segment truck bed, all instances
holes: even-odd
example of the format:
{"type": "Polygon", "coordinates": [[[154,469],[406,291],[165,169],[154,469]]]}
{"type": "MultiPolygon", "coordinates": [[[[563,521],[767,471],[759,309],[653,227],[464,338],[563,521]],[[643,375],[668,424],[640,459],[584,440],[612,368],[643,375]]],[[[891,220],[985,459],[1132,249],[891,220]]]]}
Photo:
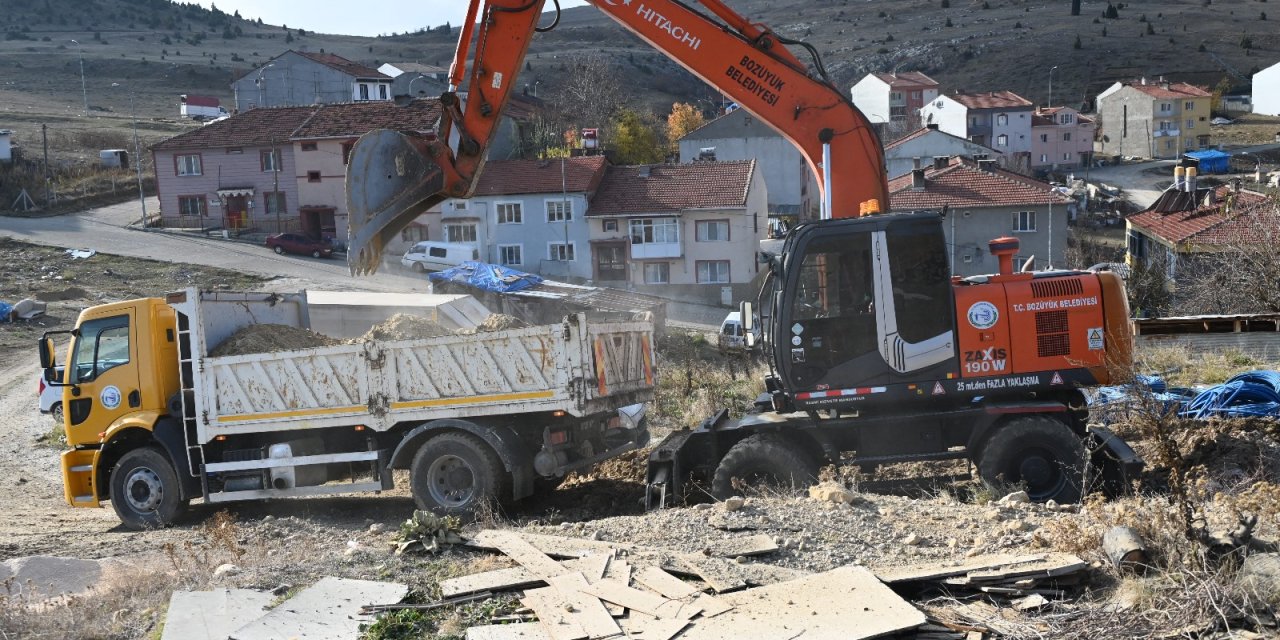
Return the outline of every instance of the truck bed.
{"type": "Polygon", "coordinates": [[[182,301],[170,303],[179,312],[179,332],[193,357],[182,366],[192,366],[199,442],[203,444],[223,435],[361,424],[376,431],[442,418],[562,411],[575,416],[593,415],[653,398],[652,322],[588,323],[584,315],[569,316],[559,323],[518,329],[400,341],[369,341],[308,349],[216,357],[206,355],[209,348],[252,322],[309,326],[305,295],[252,294],[188,290],[182,301]]]}

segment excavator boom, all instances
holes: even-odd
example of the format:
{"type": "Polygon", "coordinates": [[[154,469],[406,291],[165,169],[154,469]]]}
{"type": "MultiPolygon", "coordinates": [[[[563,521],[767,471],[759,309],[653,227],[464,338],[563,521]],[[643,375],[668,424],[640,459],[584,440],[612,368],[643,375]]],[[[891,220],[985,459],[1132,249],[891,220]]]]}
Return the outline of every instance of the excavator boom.
{"type": "MultiPolygon", "coordinates": [[[[867,119],[828,78],[815,51],[805,43],[789,40],[737,14],[720,0],[699,0],[711,17],[678,0],[590,0],[606,15],[776,129],[799,149],[819,183],[826,217],[853,217],[887,210],[888,196],[881,143],[867,119]],[[814,56],[812,72],[786,45],[802,46],[814,56]]],[[[417,216],[446,199],[471,197],[483,168],[484,161],[541,15],[544,0],[471,0],[450,71],[450,91],[442,96],[443,116],[435,136],[380,130],[364,135],[352,150],[348,168],[348,263],[353,276],[376,273],[385,245],[417,216]],[[467,82],[465,101],[455,92],[464,78],[467,82]]]]}

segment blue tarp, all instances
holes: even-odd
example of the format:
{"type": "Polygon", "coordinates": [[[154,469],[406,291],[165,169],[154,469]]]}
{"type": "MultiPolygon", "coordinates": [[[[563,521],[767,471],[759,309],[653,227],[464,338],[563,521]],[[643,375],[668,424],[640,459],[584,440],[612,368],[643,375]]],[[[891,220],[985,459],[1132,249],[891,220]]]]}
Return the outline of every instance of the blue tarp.
{"type": "Polygon", "coordinates": [[[439,272],[429,274],[429,278],[434,281],[459,283],[488,291],[503,293],[519,291],[535,286],[543,281],[542,277],[502,266],[475,261],[467,261],[458,266],[439,272]]]}
{"type": "Polygon", "coordinates": [[[1166,388],[1166,382],[1157,376],[1138,376],[1133,386],[1100,387],[1091,397],[1090,404],[1096,408],[1115,408],[1122,412],[1129,408],[1135,386],[1145,387],[1145,391],[1166,410],[1175,410],[1179,416],[1194,419],[1206,419],[1212,417],[1267,417],[1280,419],[1280,371],[1260,370],[1240,374],[1223,383],[1199,391],[1182,388],[1166,388]]]}
{"type": "Polygon", "coordinates": [[[10,318],[10,314],[13,308],[9,303],[0,302],[0,322],[8,322],[10,318]]]}
{"type": "Polygon", "coordinates": [[[1229,162],[1230,154],[1217,150],[1205,150],[1184,153],[1183,156],[1197,160],[1199,164],[1198,172],[1201,174],[1218,173],[1225,173],[1229,171],[1229,162]]]}

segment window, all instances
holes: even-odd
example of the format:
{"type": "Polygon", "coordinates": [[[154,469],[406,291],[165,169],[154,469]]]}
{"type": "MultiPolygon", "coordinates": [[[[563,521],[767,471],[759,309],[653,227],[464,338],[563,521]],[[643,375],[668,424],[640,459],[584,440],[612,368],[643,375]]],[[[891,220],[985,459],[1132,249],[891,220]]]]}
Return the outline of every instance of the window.
{"type": "Polygon", "coordinates": [[[1172,103],[1160,103],[1160,112],[1165,113],[1172,112],[1172,103]]]}
{"type": "Polygon", "coordinates": [[[242,147],[229,147],[225,150],[227,154],[242,154],[243,152],[242,147]]]}
{"type": "Polygon", "coordinates": [[[316,142],[302,142],[301,145],[301,151],[316,151],[318,147],[316,142]]]}
{"type": "Polygon", "coordinates": [[[696,261],[697,282],[701,284],[726,284],[730,282],[729,268],[730,262],[726,260],[719,260],[715,261],[696,261]]]}
{"type": "Polygon", "coordinates": [[[1012,230],[1015,232],[1032,232],[1036,231],[1036,211],[1021,211],[1013,213],[1013,226],[1012,230]]]}
{"type": "Polygon", "coordinates": [[[130,361],[130,332],[128,315],[88,321],[81,325],[70,367],[73,374],[66,377],[74,383],[90,382],[110,369],[126,364],[130,361]]]}
{"type": "Polygon", "coordinates": [[[1159,124],[1159,129],[1162,131],[1166,131],[1172,129],[1172,123],[1168,121],[1161,121],[1159,124]]]}
{"type": "Polygon", "coordinates": [[[1068,151],[1063,153],[1063,158],[1061,158],[1065,161],[1070,161],[1071,159],[1071,155],[1068,151]]]}
{"type": "Polygon", "coordinates": [[[496,205],[497,219],[497,224],[522,224],[522,203],[499,203],[496,205]]]}
{"type": "Polygon", "coordinates": [[[369,100],[369,88],[368,84],[361,83],[358,90],[359,100],[369,100]]]}
{"type": "Polygon", "coordinates": [[[1063,133],[1063,141],[1071,141],[1071,134],[1070,132],[1067,132],[1063,133]]]}
{"type": "Polygon", "coordinates": [[[1194,118],[1190,118],[1186,120],[1186,128],[1189,129],[1193,129],[1195,126],[1195,122],[1194,118]]]}
{"type": "Polygon", "coordinates": [[[911,97],[912,99],[917,101],[921,100],[923,94],[919,91],[912,91],[911,93],[911,97]]]}
{"type": "Polygon", "coordinates": [[[567,262],[575,260],[574,243],[553,243],[548,244],[548,260],[553,261],[567,262]]]}
{"type": "Polygon", "coordinates": [[[178,196],[178,206],[180,215],[187,216],[200,216],[207,215],[207,202],[205,196],[178,196]]]}
{"type": "Polygon", "coordinates": [[[1195,110],[1194,109],[1194,105],[1195,103],[1191,101],[1186,101],[1184,104],[1184,110],[1189,111],[1195,110]]]}
{"type": "Polygon", "coordinates": [[[1040,157],[1040,162],[1044,163],[1047,162],[1047,154],[1042,154],[1040,157]]]}
{"type": "Polygon", "coordinates": [[[512,244],[510,245],[498,245],[498,256],[500,264],[508,266],[522,266],[522,244],[512,244]]]}
{"type": "Polygon", "coordinates": [[[1060,115],[1059,122],[1063,124],[1071,124],[1074,120],[1074,115],[1070,113],[1064,113],[1060,115]]]}
{"type": "Polygon", "coordinates": [[[997,115],[996,120],[996,126],[1006,126],[1008,123],[1008,115],[1003,113],[997,115]]]}
{"type": "Polygon", "coordinates": [[[546,210],[546,218],[547,222],[567,222],[572,221],[573,216],[572,205],[572,201],[564,199],[559,200],[549,200],[545,202],[546,210]]]}
{"type": "Polygon", "coordinates": [[[200,154],[192,154],[188,155],[181,155],[175,156],[176,170],[176,175],[181,176],[195,176],[202,175],[202,163],[200,154]]]}
{"type": "Polygon", "coordinates": [[[1048,135],[1049,134],[1040,134],[1040,139],[1042,143],[1047,143],[1048,135]]]}
{"type": "Polygon", "coordinates": [[[670,281],[670,264],[665,262],[652,262],[645,263],[643,272],[645,284],[668,284],[670,281]]]}
{"type": "Polygon", "coordinates": [[[263,210],[266,215],[274,215],[287,213],[286,192],[264,192],[261,196],[263,204],[263,210]]]}
{"type": "Polygon", "coordinates": [[[632,244],[669,243],[680,243],[678,219],[672,218],[660,218],[658,219],[645,219],[631,220],[629,225],[632,244]]]}
{"type": "Polygon", "coordinates": [[[346,142],[341,144],[342,156],[343,164],[346,165],[349,163],[349,159],[352,148],[354,144],[353,142],[346,142]]]}
{"type": "Polygon", "coordinates": [[[996,142],[997,146],[1003,147],[1008,146],[1008,135],[1002,134],[996,137],[996,142]]]}
{"type": "Polygon", "coordinates": [[[379,98],[382,100],[386,100],[388,96],[387,93],[387,86],[384,84],[380,84],[378,88],[379,88],[379,98]]]}
{"type": "Polygon", "coordinates": [[[413,223],[405,227],[401,232],[401,239],[405,241],[415,243],[428,240],[428,227],[420,224],[413,223]]]}
{"type": "Polygon", "coordinates": [[[447,249],[443,247],[429,247],[427,251],[428,257],[437,258],[443,258],[447,257],[448,253],[447,249]]]}
{"type": "Polygon", "coordinates": [[[317,171],[308,171],[307,176],[308,182],[317,183],[322,182],[321,172],[317,171]]]}
{"type": "Polygon", "coordinates": [[[261,151],[260,156],[261,171],[265,172],[280,171],[281,159],[279,150],[274,151],[261,151]]]}
{"type": "Polygon", "coordinates": [[[616,232],[618,229],[618,221],[615,219],[609,219],[605,220],[602,220],[601,224],[602,226],[602,231],[607,232],[616,232]]]}
{"type": "Polygon", "coordinates": [[[467,223],[463,224],[449,224],[445,225],[445,242],[471,242],[473,243],[477,241],[477,226],[472,223],[467,223]]]}
{"type": "Polygon", "coordinates": [[[696,221],[696,242],[725,242],[729,241],[729,220],[706,220],[706,221],[696,221]]]}

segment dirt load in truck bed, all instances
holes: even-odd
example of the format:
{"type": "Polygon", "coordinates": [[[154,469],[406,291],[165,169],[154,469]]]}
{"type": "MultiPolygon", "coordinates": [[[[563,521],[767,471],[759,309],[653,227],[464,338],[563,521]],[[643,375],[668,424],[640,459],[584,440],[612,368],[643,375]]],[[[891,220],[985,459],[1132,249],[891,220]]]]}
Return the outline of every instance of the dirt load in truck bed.
{"type": "Polygon", "coordinates": [[[421,339],[454,334],[452,330],[426,317],[400,313],[396,313],[386,320],[374,326],[361,337],[350,341],[353,344],[372,340],[395,341],[421,339]]]}
{"type": "Polygon", "coordinates": [[[255,324],[242,329],[210,350],[210,356],[217,357],[242,355],[323,347],[339,344],[339,340],[302,328],[277,324],[255,324]]]}

